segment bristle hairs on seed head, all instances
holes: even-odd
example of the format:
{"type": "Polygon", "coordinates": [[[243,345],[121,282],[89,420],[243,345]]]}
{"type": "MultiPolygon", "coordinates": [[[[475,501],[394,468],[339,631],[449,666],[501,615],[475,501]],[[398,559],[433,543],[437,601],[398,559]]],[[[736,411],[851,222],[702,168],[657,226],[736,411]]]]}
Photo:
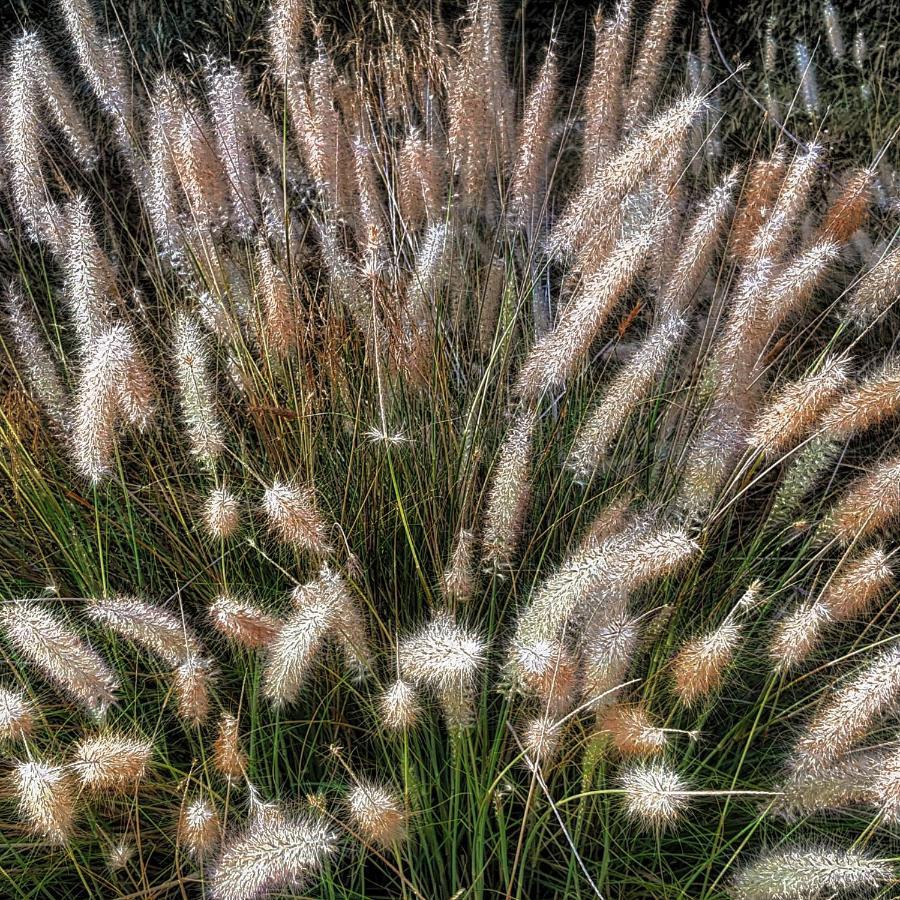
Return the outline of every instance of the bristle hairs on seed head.
{"type": "Polygon", "coordinates": [[[857,385],[823,415],[821,425],[822,429],[828,436],[842,441],[866,429],[879,424],[896,415],[900,409],[900,358],[890,355],[879,368],[863,381],[857,385]]]}
{"type": "Polygon", "coordinates": [[[797,847],[770,853],[749,864],[736,876],[731,892],[735,900],[815,900],[819,897],[873,890],[894,879],[894,868],[891,861],[879,859],[859,850],[822,847],[797,847]]]}
{"type": "Polygon", "coordinates": [[[215,848],[221,836],[221,824],[219,814],[211,801],[203,797],[195,797],[184,804],[180,814],[177,833],[179,842],[194,856],[203,856],[215,848]]]}
{"type": "Polygon", "coordinates": [[[483,637],[475,631],[460,626],[448,612],[439,611],[435,614],[431,621],[401,642],[398,651],[400,670],[404,678],[424,685],[434,692],[450,727],[463,727],[469,724],[474,711],[474,701],[478,675],[486,660],[487,644],[483,637]]]}
{"type": "Polygon", "coordinates": [[[0,686],[0,740],[16,740],[26,738],[30,735],[34,724],[35,709],[32,703],[22,692],[5,687],[0,686]]]}
{"type": "Polygon", "coordinates": [[[215,402],[215,387],[210,373],[211,363],[210,350],[208,338],[196,317],[184,311],[179,311],[175,315],[173,329],[173,357],[182,413],[187,429],[191,452],[203,463],[212,464],[220,455],[224,447],[224,437],[215,402]]]}
{"type": "Polygon", "coordinates": [[[624,795],[623,799],[626,815],[641,827],[650,830],[661,831],[673,826],[680,818],[689,800],[687,784],[667,762],[659,760],[632,763],[620,773],[618,781],[624,795]]]}
{"type": "Polygon", "coordinates": [[[229,594],[221,594],[210,604],[209,615],[214,627],[227,637],[249,648],[257,648],[269,644],[278,631],[280,624],[276,619],[249,603],[245,598],[229,594]]]}
{"type": "Polygon", "coordinates": [[[403,731],[413,727],[421,716],[421,706],[415,686],[411,683],[398,678],[383,691],[379,700],[380,723],[388,730],[403,731]]]}
{"type": "Polygon", "coordinates": [[[213,762],[216,769],[230,781],[242,778],[246,772],[247,762],[247,756],[241,745],[239,727],[237,718],[229,713],[224,713],[219,720],[218,733],[213,746],[213,762]]]}
{"type": "Polygon", "coordinates": [[[496,566],[510,565],[527,513],[531,490],[531,476],[534,432],[537,422],[537,412],[535,408],[526,406],[519,411],[511,424],[499,454],[494,472],[486,510],[483,542],[485,559],[496,566]]]}
{"type": "Polygon", "coordinates": [[[18,281],[12,281],[6,291],[6,322],[15,352],[20,362],[23,381],[35,400],[39,402],[57,428],[64,428],[69,420],[69,404],[66,391],[59,376],[56,361],[45,338],[40,332],[38,323],[18,281]]]}
{"type": "Polygon", "coordinates": [[[900,475],[900,457],[893,457],[875,464],[868,473],[861,476],[850,484],[827,515],[823,527],[826,533],[835,537],[842,544],[847,545],[877,532],[889,524],[900,515],[900,494],[896,488],[900,475]]]}
{"type": "Polygon", "coordinates": [[[900,646],[894,645],[878,651],[871,660],[857,669],[844,686],[837,687],[828,695],[796,742],[793,757],[793,765],[800,773],[813,773],[831,764],[847,751],[871,729],[882,714],[895,706],[900,693],[900,646]]]}
{"type": "Polygon", "coordinates": [[[210,704],[210,691],[214,677],[214,669],[210,660],[191,652],[175,669],[173,675],[173,685],[178,715],[191,726],[198,727],[204,723],[208,717],[210,704]]]}
{"type": "Polygon", "coordinates": [[[402,842],[406,836],[408,815],[402,802],[391,788],[367,780],[357,782],[349,792],[346,799],[347,810],[352,824],[365,843],[387,848],[402,842]]]}
{"type": "Polygon", "coordinates": [[[449,562],[443,574],[442,585],[445,596],[452,602],[463,603],[471,598],[475,576],[473,570],[475,546],[475,535],[471,530],[461,529],[457,535],[449,562]]]}
{"type": "Polygon", "coordinates": [[[900,284],[900,245],[882,256],[868,272],[863,276],[847,304],[847,316],[858,325],[863,326],[877,319],[896,301],[900,284]]]}
{"type": "Polygon", "coordinates": [[[824,413],[834,402],[848,381],[847,357],[827,357],[817,371],[783,387],[761,411],[748,437],[749,445],[770,454],[779,453],[806,435],[824,413]]]}
{"type": "Polygon", "coordinates": [[[133,641],[144,649],[155,654],[170,665],[178,665],[190,655],[200,651],[200,642],[182,618],[157,605],[151,604],[129,595],[118,595],[113,597],[94,599],[88,603],[87,612],[93,620],[105,626],[120,636],[133,641]]]}
{"type": "Polygon", "coordinates": [[[666,730],[653,724],[645,706],[639,703],[620,703],[610,706],[598,715],[598,726],[601,732],[608,733],[617,751],[624,756],[647,756],[659,754],[665,749],[668,741],[666,730]]]}
{"type": "Polygon", "coordinates": [[[296,611],[286,618],[268,646],[267,662],[263,680],[263,694],[276,703],[290,702],[296,698],[315,660],[322,650],[326,639],[333,638],[342,650],[345,661],[355,676],[361,677],[368,671],[370,664],[370,651],[365,621],[345,580],[326,565],[316,579],[295,589],[292,595],[296,611]]]}
{"type": "Polygon", "coordinates": [[[257,816],[248,828],[227,840],[208,873],[211,896],[217,900],[245,900],[264,896],[275,890],[302,885],[316,874],[328,857],[335,853],[338,843],[337,835],[323,822],[308,816],[286,816],[274,809],[257,816]]]}
{"type": "Polygon", "coordinates": [[[121,733],[109,733],[82,739],[73,748],[70,767],[82,785],[91,791],[125,791],[139,783],[144,777],[153,748],[149,740],[121,733]]]}
{"type": "Polygon", "coordinates": [[[271,529],[285,542],[318,555],[326,554],[331,550],[327,538],[327,528],[318,508],[315,492],[308,486],[300,486],[297,482],[276,480],[265,491],[263,497],[263,509],[269,521],[271,529]]]}
{"type": "Polygon", "coordinates": [[[0,604],[0,626],[16,649],[69,695],[95,715],[101,716],[115,699],[115,692],[119,686],[118,680],[108,666],[78,635],[61,624],[42,603],[32,600],[17,600],[0,604]]]}
{"type": "Polygon", "coordinates": [[[57,766],[41,761],[29,761],[16,764],[13,771],[13,782],[18,802],[20,817],[46,840],[54,844],[65,844],[71,836],[75,813],[75,793],[72,777],[65,767],[57,766]]]}
{"type": "Polygon", "coordinates": [[[204,504],[203,513],[203,519],[207,532],[215,539],[223,540],[233,535],[239,526],[240,522],[240,504],[238,498],[225,486],[212,489],[204,504]]]}
{"type": "Polygon", "coordinates": [[[721,684],[725,672],[740,644],[743,631],[742,625],[736,619],[738,615],[748,612],[760,602],[762,585],[758,580],[749,585],[747,590],[720,626],[704,635],[687,641],[678,652],[672,662],[672,672],[675,693],[684,704],[690,706],[703,697],[707,696],[721,684]]]}

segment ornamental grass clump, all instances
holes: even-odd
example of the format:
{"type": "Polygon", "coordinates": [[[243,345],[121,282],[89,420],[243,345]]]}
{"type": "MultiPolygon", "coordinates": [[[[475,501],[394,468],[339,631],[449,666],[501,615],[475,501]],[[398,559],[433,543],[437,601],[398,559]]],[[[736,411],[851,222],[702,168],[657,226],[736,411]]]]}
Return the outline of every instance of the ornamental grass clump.
{"type": "Polygon", "coordinates": [[[174,49],[171,8],[152,20],[101,0],[57,0],[58,16],[19,3],[27,29],[9,35],[0,69],[0,650],[0,895],[116,897],[439,897],[808,898],[895,895],[898,881],[900,655],[895,554],[900,516],[897,183],[891,169],[897,118],[890,76],[896,34],[860,15],[857,36],[837,3],[818,6],[803,35],[777,17],[735,63],[731,28],[715,9],[666,1],[561,7],[551,27],[530,7],[469,0],[456,21],[438,4],[234,3],[210,17],[199,0],[174,49]],[[845,140],[844,114],[859,109],[867,140],[845,140]]]}

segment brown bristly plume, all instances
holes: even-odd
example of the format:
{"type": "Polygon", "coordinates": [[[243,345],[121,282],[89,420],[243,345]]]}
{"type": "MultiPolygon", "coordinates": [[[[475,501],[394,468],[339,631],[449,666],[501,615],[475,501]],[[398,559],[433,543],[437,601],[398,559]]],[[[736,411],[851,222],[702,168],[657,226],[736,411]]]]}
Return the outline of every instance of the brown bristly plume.
{"type": "Polygon", "coordinates": [[[346,805],[352,824],[365,842],[388,848],[402,842],[406,836],[408,815],[401,801],[391,788],[368,780],[357,783],[350,791],[346,799],[346,805]]]}
{"type": "Polygon", "coordinates": [[[471,530],[463,528],[458,533],[453,548],[449,562],[443,574],[442,585],[445,596],[452,602],[464,603],[471,599],[475,578],[474,569],[475,535],[471,530]]]}
{"type": "Polygon", "coordinates": [[[900,411],[900,358],[891,355],[871,376],[856,385],[823,416],[821,425],[822,429],[828,436],[842,441],[871,427],[877,425],[894,416],[900,411]]]}
{"type": "Polygon", "coordinates": [[[238,719],[230,713],[223,713],[219,721],[217,735],[213,747],[213,763],[216,769],[229,780],[241,779],[245,775],[247,766],[247,755],[241,745],[238,719]]]}
{"type": "Polygon", "coordinates": [[[815,372],[788,384],[775,394],[761,410],[748,438],[750,446],[773,455],[784,451],[807,435],[838,397],[848,381],[847,358],[831,356],[825,359],[815,372]]]}
{"type": "Polygon", "coordinates": [[[250,649],[266,646],[272,641],[281,624],[273,617],[254,606],[242,596],[227,593],[219,595],[209,606],[209,615],[214,627],[224,635],[250,649]]]}
{"type": "Polygon", "coordinates": [[[739,260],[744,262],[748,260],[753,242],[764,222],[779,191],[787,170],[787,165],[783,149],[778,148],[772,156],[755,162],[749,171],[736,212],[729,237],[729,247],[731,254],[739,260]]]}
{"type": "Polygon", "coordinates": [[[891,252],[886,252],[863,276],[852,295],[847,305],[847,314],[852,321],[864,325],[878,318],[895,302],[900,288],[900,247],[895,247],[891,252]]]}
{"type": "Polygon", "coordinates": [[[216,847],[221,835],[221,824],[219,814],[212,802],[202,797],[197,797],[185,803],[180,814],[177,833],[179,843],[195,856],[202,856],[216,847]]]}
{"type": "Polygon", "coordinates": [[[286,481],[275,480],[265,491],[263,497],[263,509],[268,519],[270,527],[282,541],[318,555],[326,554],[331,550],[327,539],[327,527],[318,508],[315,491],[309,485],[301,485],[294,480],[286,481]]]}
{"type": "Polygon", "coordinates": [[[591,344],[618,301],[627,289],[646,259],[661,232],[662,222],[656,218],[652,218],[632,236],[619,242],[606,263],[598,272],[586,281],[580,292],[563,310],[555,327],[534,345],[524,363],[517,379],[516,392],[524,398],[535,398],[548,390],[564,386],[584,359],[591,344]]]}
{"type": "Polygon", "coordinates": [[[499,6],[496,0],[470,0],[467,20],[457,61],[452,73],[448,99],[449,147],[453,170],[459,180],[459,194],[463,209],[481,209],[490,205],[491,179],[498,161],[502,170],[510,156],[511,131],[512,123],[510,105],[512,99],[507,82],[505,55],[503,51],[499,6]]]}
{"type": "Polygon", "coordinates": [[[485,516],[483,550],[485,560],[495,566],[505,566],[511,563],[527,514],[531,491],[533,444],[534,433],[537,422],[537,410],[532,407],[522,407],[511,423],[494,468],[485,516]]]}
{"type": "Polygon", "coordinates": [[[33,705],[22,692],[0,686],[0,740],[15,740],[28,738],[33,730],[35,710],[33,705]]]}
{"type": "Polygon", "coordinates": [[[595,45],[593,65],[591,75],[585,89],[585,120],[582,177],[585,182],[591,179],[600,161],[604,159],[618,143],[620,130],[624,69],[627,57],[631,27],[631,0],[619,0],[612,17],[604,23],[600,9],[594,17],[595,45]]]}
{"type": "Polygon", "coordinates": [[[528,234],[533,234],[538,227],[545,190],[548,162],[547,155],[557,96],[558,67],[552,42],[544,62],[530,91],[519,127],[518,143],[509,191],[509,213],[513,223],[526,229],[528,234]]]}
{"type": "Polygon", "coordinates": [[[624,756],[648,756],[660,753],[666,748],[668,738],[665,730],[653,724],[644,705],[639,703],[619,703],[605,709],[598,717],[598,726],[601,731],[609,734],[617,751],[624,756]]]}
{"type": "Polygon", "coordinates": [[[144,778],[153,748],[149,740],[128,734],[111,732],[81,739],[72,750],[71,767],[79,781],[84,787],[92,791],[124,792],[135,786],[144,778]]]}
{"type": "Polygon", "coordinates": [[[900,515],[900,492],[897,487],[900,482],[900,458],[894,457],[875,464],[869,472],[850,484],[829,513],[823,526],[826,533],[835,537],[844,545],[866,537],[885,527],[900,515]]]}
{"type": "Polygon", "coordinates": [[[626,93],[623,102],[623,122],[626,129],[631,130],[643,123],[649,113],[657,92],[657,87],[671,36],[678,0],[656,0],[651,14],[644,27],[640,49],[634,64],[626,93]]]}
{"type": "Polygon", "coordinates": [[[278,358],[284,358],[297,346],[299,336],[297,318],[290,284],[273,257],[266,237],[261,232],[257,241],[257,253],[258,275],[257,288],[261,318],[260,331],[266,348],[278,358]]]}
{"type": "Polygon", "coordinates": [[[861,169],[852,173],[847,177],[842,190],[826,211],[823,221],[817,233],[817,240],[831,241],[841,244],[846,243],[856,231],[863,227],[867,219],[872,198],[875,172],[869,169],[861,169]]]}
{"type": "Polygon", "coordinates": [[[193,727],[200,727],[208,719],[210,704],[210,690],[213,678],[213,668],[210,660],[195,654],[190,654],[173,672],[173,683],[177,712],[181,719],[193,727]]]}

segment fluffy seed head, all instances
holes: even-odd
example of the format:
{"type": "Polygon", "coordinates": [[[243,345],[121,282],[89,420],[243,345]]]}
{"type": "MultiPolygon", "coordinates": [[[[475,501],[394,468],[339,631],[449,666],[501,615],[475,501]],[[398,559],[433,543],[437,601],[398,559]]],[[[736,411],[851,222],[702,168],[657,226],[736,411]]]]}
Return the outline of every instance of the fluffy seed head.
{"type": "Polygon", "coordinates": [[[883,547],[873,547],[855,558],[843,563],[834,574],[829,584],[822,594],[821,602],[828,610],[831,617],[839,621],[849,620],[866,611],[875,600],[889,589],[893,582],[894,574],[893,567],[883,547]]]}
{"type": "Polygon", "coordinates": [[[227,637],[249,648],[263,647],[272,641],[280,626],[276,619],[258,609],[243,598],[229,594],[223,594],[216,598],[209,608],[209,615],[214,627],[227,637]]]}
{"type": "Polygon", "coordinates": [[[229,780],[239,779],[245,774],[247,765],[247,756],[241,745],[238,721],[231,713],[224,713],[219,721],[218,732],[213,748],[213,761],[215,768],[229,780]]]}
{"type": "Polygon", "coordinates": [[[65,844],[71,835],[75,811],[74,791],[71,777],[64,768],[39,761],[17,763],[13,771],[13,778],[21,817],[37,832],[54,844],[65,844]]]}
{"type": "Polygon", "coordinates": [[[900,286],[900,246],[885,255],[864,275],[848,303],[847,312],[850,318],[861,325],[867,324],[882,315],[896,300],[900,286]]]}
{"type": "Polygon", "coordinates": [[[522,743],[529,762],[541,765],[545,765],[552,761],[558,752],[560,747],[562,727],[551,717],[543,715],[530,720],[526,725],[522,734],[522,743]]]}
{"type": "Polygon", "coordinates": [[[292,482],[275,481],[265,492],[263,498],[263,508],[273,531],[285,542],[319,555],[327,553],[330,549],[327,539],[327,528],[318,509],[314,491],[309,487],[301,487],[292,482]]]}
{"type": "Polygon", "coordinates": [[[892,880],[894,876],[893,866],[888,861],[878,859],[860,851],[817,847],[809,848],[801,847],[776,852],[762,857],[742,870],[736,878],[732,890],[734,900],[814,900],[821,897],[872,890],[892,880]]]}
{"type": "Polygon", "coordinates": [[[196,856],[201,856],[207,853],[215,847],[219,840],[221,831],[221,825],[218,813],[210,801],[201,797],[197,797],[185,804],[180,815],[178,827],[178,840],[191,853],[196,856]]]}
{"type": "Polygon", "coordinates": [[[659,754],[666,748],[667,736],[663,729],[653,725],[645,707],[640,704],[622,704],[614,705],[603,712],[598,723],[601,730],[609,734],[617,751],[624,756],[639,755],[645,756],[659,754]]]}
{"type": "Polygon", "coordinates": [[[364,842],[387,848],[400,842],[405,838],[408,815],[400,799],[387,787],[367,781],[356,785],[349,793],[346,802],[349,815],[354,828],[359,832],[364,842]]]}
{"type": "Polygon", "coordinates": [[[799,772],[814,772],[831,764],[866,734],[880,715],[893,707],[900,695],[900,647],[892,646],[879,652],[871,661],[860,668],[845,686],[832,690],[797,742],[794,757],[799,772]]]}
{"type": "Polygon", "coordinates": [[[688,641],[681,649],[672,662],[672,673],[675,691],[681,701],[687,705],[691,705],[717,688],[721,682],[725,671],[740,643],[742,628],[737,624],[726,620],[720,627],[705,635],[688,641]]]}
{"type": "Polygon", "coordinates": [[[71,765],[73,771],[83,786],[93,791],[124,791],[140,782],[143,778],[152,753],[152,743],[147,740],[123,734],[111,733],[83,739],[77,743],[73,751],[71,765]]]}
{"type": "Polygon", "coordinates": [[[218,900],[247,900],[264,896],[281,888],[293,887],[304,884],[337,849],[337,835],[322,822],[305,816],[286,818],[275,812],[260,816],[247,830],[227,841],[209,872],[211,895],[218,900]]]}
{"type": "Polygon", "coordinates": [[[182,619],[164,608],[140,600],[127,594],[113,597],[91,600],[86,609],[91,618],[121,636],[136,643],[144,649],[158,656],[169,665],[178,665],[190,655],[200,651],[199,641],[182,619]]]}
{"type": "Polygon", "coordinates": [[[388,729],[400,731],[409,729],[415,725],[421,713],[421,707],[415,687],[410,683],[401,679],[397,679],[382,694],[379,703],[382,724],[388,729]]]}
{"type": "Polygon", "coordinates": [[[108,849],[107,864],[112,872],[116,872],[126,868],[133,858],[136,851],[135,845],[127,838],[123,837],[108,849]]]}
{"type": "Polygon", "coordinates": [[[805,660],[818,644],[824,630],[831,621],[831,616],[827,606],[819,602],[813,601],[802,605],[787,615],[776,627],[769,649],[769,654],[776,671],[786,671],[795,667],[805,660]]]}
{"type": "Polygon", "coordinates": [[[225,487],[220,487],[212,490],[204,505],[204,523],[208,532],[213,538],[223,540],[234,534],[240,523],[240,505],[238,499],[225,487]]]}
{"type": "Polygon", "coordinates": [[[669,764],[663,761],[635,763],[623,771],[619,778],[619,783],[624,792],[624,802],[627,815],[644,828],[661,831],[673,825],[680,817],[688,803],[687,785],[669,764]]]}
{"type": "Polygon", "coordinates": [[[212,664],[209,660],[192,653],[174,670],[173,677],[178,715],[186,722],[194,726],[200,726],[208,717],[210,701],[209,692],[213,676],[212,664]]]}
{"type": "Polygon", "coordinates": [[[900,409],[900,358],[889,357],[878,370],[848,393],[823,415],[821,426],[828,436],[842,441],[869,428],[879,424],[895,416],[900,409]]]}
{"type": "Polygon", "coordinates": [[[457,536],[449,564],[443,574],[442,583],[443,589],[448,600],[462,603],[470,599],[473,589],[473,556],[475,548],[475,537],[472,531],[465,529],[461,529],[457,536]]]}
{"type": "Polygon", "coordinates": [[[850,544],[853,540],[863,538],[882,529],[900,515],[900,458],[895,457],[879,463],[867,474],[860,477],[849,486],[828,515],[825,528],[843,544],[850,544]]]}
{"type": "Polygon", "coordinates": [[[32,730],[34,722],[34,707],[23,693],[4,687],[0,687],[0,739],[7,740],[15,740],[28,737],[32,730]]]}
{"type": "Polygon", "coordinates": [[[11,643],[47,677],[94,714],[101,716],[114,700],[114,693],[119,685],[116,677],[104,661],[76,634],[65,627],[55,619],[43,604],[30,600],[19,600],[0,604],[0,624],[11,643]]]}

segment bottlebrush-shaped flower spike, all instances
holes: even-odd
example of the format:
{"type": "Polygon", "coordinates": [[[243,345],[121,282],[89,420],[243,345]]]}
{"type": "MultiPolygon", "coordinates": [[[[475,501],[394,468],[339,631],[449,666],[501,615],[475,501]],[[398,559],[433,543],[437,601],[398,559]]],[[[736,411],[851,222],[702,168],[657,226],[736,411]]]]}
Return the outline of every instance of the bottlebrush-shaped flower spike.
{"type": "Polygon", "coordinates": [[[900,515],[900,491],[897,486],[900,481],[900,458],[895,457],[876,464],[869,473],[860,477],[849,486],[829,513],[824,524],[825,532],[834,536],[844,545],[863,538],[884,528],[900,515]]]}
{"type": "Polygon", "coordinates": [[[229,713],[224,713],[219,721],[217,736],[213,746],[213,763],[216,769],[229,780],[241,779],[244,775],[247,767],[247,756],[241,745],[239,728],[237,718],[229,713]]]}
{"type": "Polygon", "coordinates": [[[900,694],[900,647],[894,646],[882,650],[868,663],[862,666],[843,687],[838,687],[829,694],[795,744],[794,764],[798,772],[814,772],[830,765],[867,733],[881,714],[894,707],[900,694]]]}
{"type": "Polygon", "coordinates": [[[33,705],[21,692],[4,687],[0,687],[0,740],[16,740],[29,737],[33,728],[35,711],[33,705]]]}
{"type": "Polygon", "coordinates": [[[815,900],[820,897],[857,894],[861,891],[871,891],[893,880],[894,868],[890,861],[882,860],[861,851],[822,847],[798,847],[771,853],[746,866],[736,877],[731,893],[735,900],[815,900]]]}
{"type": "Polygon", "coordinates": [[[0,624],[10,642],[51,681],[97,716],[101,716],[114,701],[119,682],[108,666],[78,635],[61,624],[47,609],[45,605],[33,600],[17,600],[0,604],[0,624]]]}
{"type": "Polygon", "coordinates": [[[345,803],[353,826],[365,843],[387,848],[402,842],[406,836],[408,814],[401,801],[390,788],[370,781],[361,781],[350,790],[345,803]]]}
{"type": "Polygon", "coordinates": [[[850,319],[861,325],[867,324],[882,315],[896,299],[900,290],[900,246],[886,254],[863,276],[851,297],[847,307],[847,313],[850,319]]]}
{"type": "Polygon", "coordinates": [[[209,608],[209,614],[214,627],[227,637],[249,648],[256,648],[268,645],[280,629],[280,623],[273,617],[265,613],[251,604],[245,598],[229,594],[222,594],[215,599],[209,608]]]}
{"type": "Polygon", "coordinates": [[[223,540],[234,534],[240,523],[240,505],[238,499],[224,486],[212,490],[204,503],[203,514],[203,520],[207,531],[215,539],[223,540]]]}
{"type": "Polygon", "coordinates": [[[843,441],[852,436],[895,416],[900,409],[900,358],[891,356],[872,375],[854,387],[822,417],[821,428],[830,437],[843,441]]]}
{"type": "Polygon", "coordinates": [[[65,844],[71,836],[75,812],[75,795],[71,776],[64,767],[56,766],[40,761],[29,761],[16,764],[12,775],[21,818],[46,840],[54,844],[65,844]]]}
{"type": "Polygon", "coordinates": [[[192,653],[176,668],[173,674],[173,684],[179,718],[194,727],[198,727],[205,722],[209,714],[210,700],[209,694],[213,679],[214,670],[210,660],[192,653]]]}
{"type": "Polygon", "coordinates": [[[144,649],[155,654],[170,665],[178,665],[188,656],[200,651],[200,643],[183,619],[163,608],[140,600],[130,595],[120,595],[113,597],[95,599],[89,602],[87,610],[91,618],[121,636],[136,643],[144,649]]]}
{"type": "Polygon", "coordinates": [[[178,825],[178,840],[191,854],[200,857],[210,852],[217,845],[221,835],[221,824],[219,814],[211,801],[201,797],[197,797],[187,802],[182,809],[178,825]]]}
{"type": "Polygon", "coordinates": [[[474,710],[474,699],[477,686],[477,677],[486,660],[487,645],[481,634],[459,626],[449,613],[439,611],[430,622],[401,642],[398,652],[401,673],[405,679],[420,683],[434,691],[450,727],[464,727],[469,724],[474,710]]]}
{"type": "Polygon", "coordinates": [[[202,462],[210,464],[219,457],[224,447],[224,436],[216,405],[216,394],[211,372],[211,362],[209,341],[199,322],[194,316],[180,310],[175,316],[173,334],[173,354],[181,408],[187,428],[191,451],[202,462]]]}
{"type": "Polygon", "coordinates": [[[625,812],[632,820],[645,829],[662,831],[674,825],[681,817],[689,801],[687,784],[669,764],[663,761],[633,763],[620,774],[618,781],[624,795],[625,812]]]}
{"type": "Polygon", "coordinates": [[[421,713],[421,707],[418,695],[414,685],[401,679],[396,679],[382,694],[379,701],[380,720],[384,727],[390,730],[402,731],[413,727],[418,720],[421,713]]]}
{"type": "Polygon", "coordinates": [[[109,733],[82,739],[75,746],[72,752],[70,767],[82,786],[93,791],[125,791],[139,783],[144,776],[154,748],[149,740],[121,733],[109,733]]]}
{"type": "Polygon", "coordinates": [[[242,832],[227,841],[208,873],[211,895],[218,900],[249,900],[265,896],[281,888],[293,888],[305,884],[321,867],[327,858],[335,853],[338,843],[337,835],[323,822],[308,816],[286,817],[275,811],[267,811],[242,832]]]}
{"type": "Polygon", "coordinates": [[[327,554],[331,549],[327,540],[327,528],[318,507],[314,490],[307,486],[300,486],[293,481],[285,482],[276,480],[263,494],[263,509],[274,532],[285,542],[319,555],[327,554]]]}

